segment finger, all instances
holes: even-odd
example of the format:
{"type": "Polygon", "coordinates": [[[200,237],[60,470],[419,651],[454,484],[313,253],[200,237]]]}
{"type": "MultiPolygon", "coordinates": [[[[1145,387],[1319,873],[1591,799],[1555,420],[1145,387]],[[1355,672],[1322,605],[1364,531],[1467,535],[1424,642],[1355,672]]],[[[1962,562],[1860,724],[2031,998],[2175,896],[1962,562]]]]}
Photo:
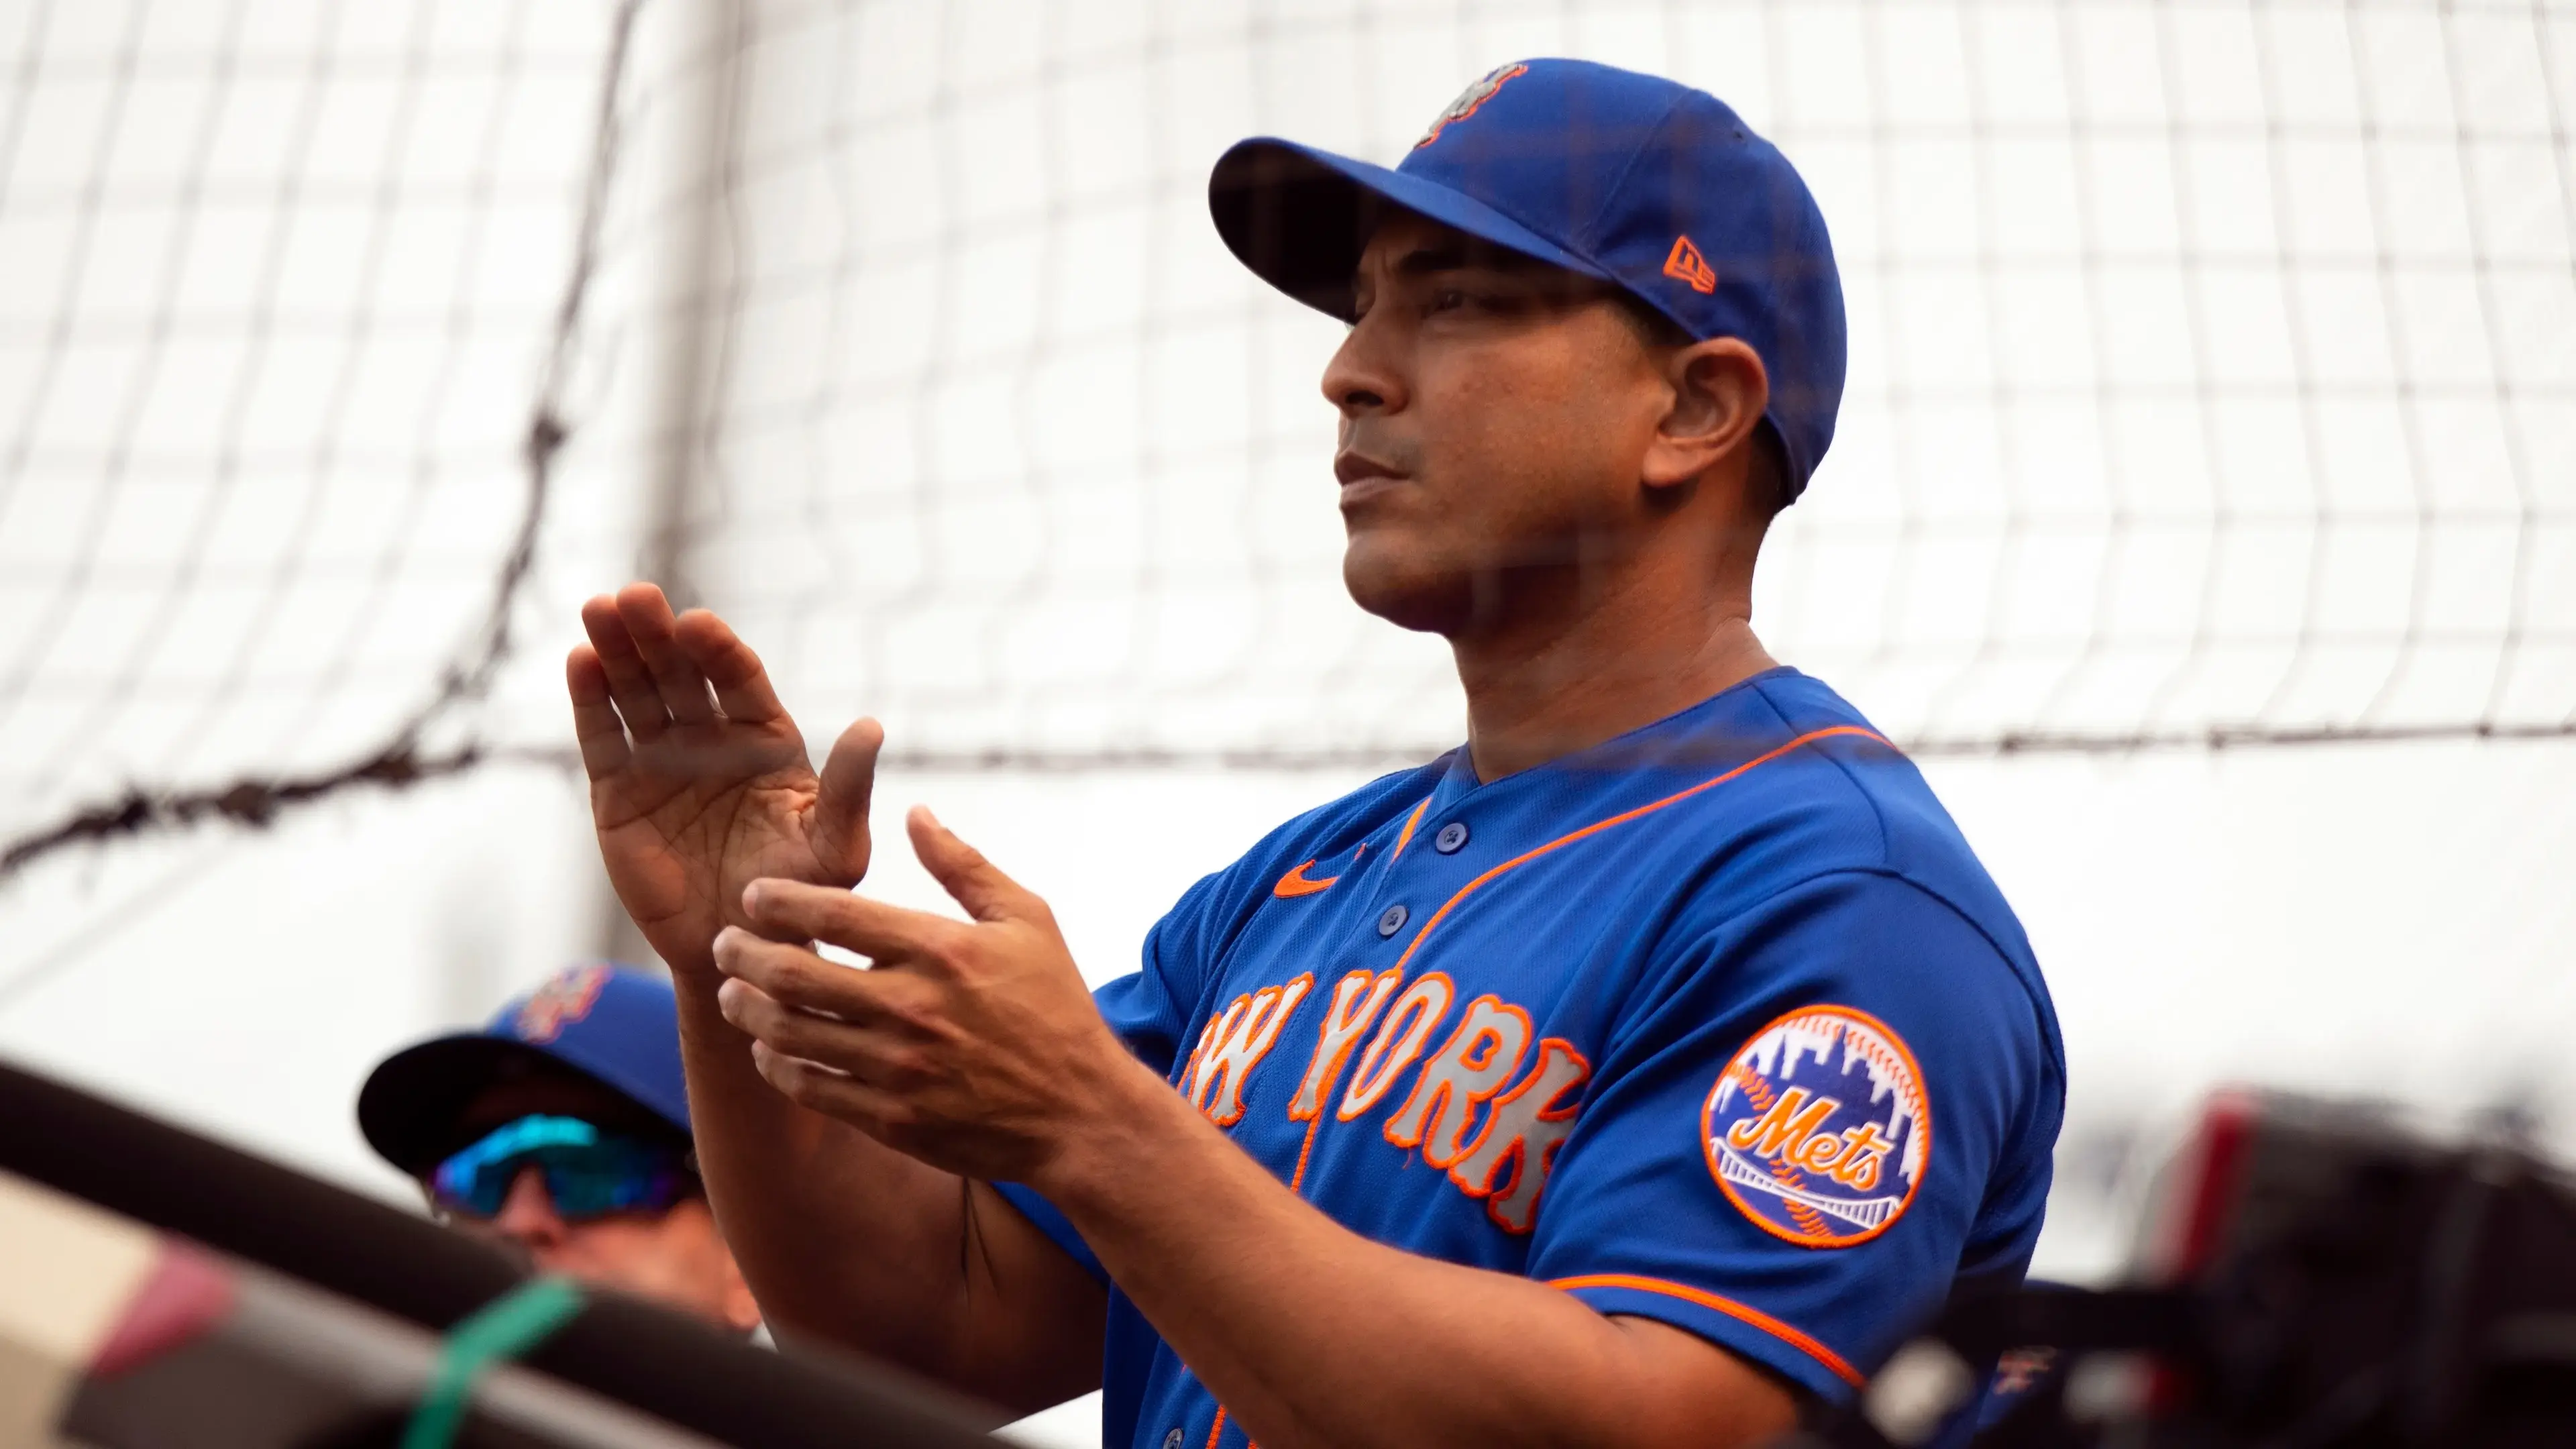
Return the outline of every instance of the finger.
{"type": "Polygon", "coordinates": [[[762,990],[747,977],[734,976],[722,982],[716,996],[724,1020],[741,1031],[783,1053],[847,1069],[847,1059],[860,1054],[855,1045],[843,1039],[854,1029],[845,1021],[789,1006],[762,990]]]}
{"type": "Polygon", "coordinates": [[[566,661],[567,688],[572,704],[578,745],[586,776],[595,782],[623,768],[632,756],[624,728],[612,699],[608,679],[594,646],[580,643],[571,650],[566,661]]]}
{"type": "Polygon", "coordinates": [[[715,718],[715,708],[705,676],[679,646],[676,636],[676,623],[667,600],[659,587],[649,583],[632,583],[620,591],[615,603],[653,684],[673,720],[682,725],[704,724],[715,718]]]}
{"type": "Polygon", "coordinates": [[[1045,913],[1044,902],[992,865],[981,853],[948,830],[926,807],[915,806],[906,819],[916,854],[927,871],[976,921],[1037,918],[1045,913]]]}
{"type": "Polygon", "coordinates": [[[614,703],[628,730],[640,741],[657,736],[670,726],[670,714],[638,652],[613,597],[604,595],[587,600],[581,610],[585,630],[605,673],[614,703]]]}
{"type": "Polygon", "coordinates": [[[728,926],[715,937],[711,950],[718,968],[730,979],[746,982],[762,995],[792,1009],[821,1012],[848,1021],[873,1019],[878,1013],[871,994],[870,974],[827,961],[803,945],[763,938],[741,928],[728,926]]]}
{"type": "Polygon", "coordinates": [[[727,719],[762,724],[783,717],[786,713],[757,654],[716,615],[705,609],[692,609],[678,616],[674,626],[676,644],[712,688],[727,719]]]}
{"type": "MultiPolygon", "coordinates": [[[[780,1054],[816,1062],[877,1085],[897,1088],[919,1085],[928,1075],[922,1033],[906,1029],[903,1018],[889,1016],[884,1023],[843,1021],[787,1006],[741,978],[725,981],[717,993],[721,1011],[729,1023],[780,1054]]],[[[921,985],[916,978],[899,978],[907,985],[921,985]]]]}
{"type": "Polygon", "coordinates": [[[783,1055],[755,1041],[751,1050],[755,1067],[770,1085],[799,1106],[848,1122],[894,1146],[892,1139],[914,1125],[918,1115],[907,1101],[893,1093],[833,1071],[814,1062],[783,1055]]]}
{"type": "Polygon", "coordinates": [[[970,928],[949,918],[890,905],[840,889],[766,877],[751,883],[744,892],[743,907],[753,927],[772,940],[817,940],[840,946],[884,963],[938,954],[970,928]]]}
{"type": "Polygon", "coordinates": [[[877,761],[885,737],[882,728],[872,719],[862,718],[846,728],[834,743],[823,765],[811,839],[818,862],[834,876],[854,882],[865,875],[871,851],[868,819],[877,761]]]}

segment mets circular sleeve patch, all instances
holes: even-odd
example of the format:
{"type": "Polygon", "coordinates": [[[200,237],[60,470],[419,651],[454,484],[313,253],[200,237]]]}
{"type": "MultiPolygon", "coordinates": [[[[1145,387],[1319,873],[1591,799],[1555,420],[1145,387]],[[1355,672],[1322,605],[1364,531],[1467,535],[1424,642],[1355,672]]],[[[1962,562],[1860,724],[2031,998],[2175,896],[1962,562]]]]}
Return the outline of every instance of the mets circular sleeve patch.
{"type": "Polygon", "coordinates": [[[1880,1235],[1901,1218],[1915,1197],[1930,1159],[1932,1129],[1925,1083],[1913,1052],[1884,1022],[1846,1006],[1814,1005],[1786,1013],[1758,1030],[1722,1071],[1702,1108],[1701,1135],[1706,1160],[1720,1190],[1755,1224],[1783,1240],[1813,1248],[1849,1247],[1880,1235]]]}

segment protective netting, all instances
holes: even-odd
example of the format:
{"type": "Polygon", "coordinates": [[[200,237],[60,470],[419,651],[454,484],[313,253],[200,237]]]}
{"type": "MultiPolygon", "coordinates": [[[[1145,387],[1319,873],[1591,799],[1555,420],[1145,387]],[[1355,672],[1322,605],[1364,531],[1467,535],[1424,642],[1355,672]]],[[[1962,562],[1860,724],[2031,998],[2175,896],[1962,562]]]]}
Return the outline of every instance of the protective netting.
{"type": "Polygon", "coordinates": [[[2576,717],[2575,14],[2551,5],[2395,0],[1405,4],[661,3],[644,6],[634,58],[617,67],[610,4],[90,4],[0,19],[0,618],[0,840],[22,840],[129,788],[197,790],[341,769],[394,739],[478,652],[530,490],[530,429],[549,415],[574,432],[514,615],[533,644],[430,722],[452,747],[555,748],[569,602],[643,558],[769,653],[792,705],[824,724],[873,711],[912,758],[1018,768],[1188,758],[1275,764],[1425,756],[1460,733],[1445,649],[1364,618],[1341,593],[1320,367],[1339,333],[1241,272],[1206,220],[1206,167],[1232,139],[1270,131],[1392,162],[1466,81],[1517,55],[1581,54],[1706,85],[1776,139],[1809,176],[1835,234],[1853,319],[1851,388],[1835,450],[1775,536],[1756,601],[1765,640],[1925,750],[2407,735],[2569,732],[2576,717]],[[585,213],[602,214],[585,319],[562,315],[585,213]],[[603,83],[628,144],[599,147],[603,83]]]}
{"type": "Polygon", "coordinates": [[[2,20],[0,150],[0,619],[0,871],[55,845],[216,814],[249,821],[356,784],[400,785],[492,758],[482,713],[536,591],[540,534],[576,554],[601,511],[595,495],[546,528],[572,417],[614,411],[586,393],[586,329],[627,106],[616,105],[637,5],[133,3],[21,6],[2,20]]]}
{"type": "Polygon", "coordinates": [[[1777,653],[1835,682],[1892,732],[1933,748],[2565,724],[2576,705],[2576,296],[2569,247],[2567,19],[2540,7],[2408,4],[1778,4],[1300,7],[898,7],[769,15],[747,59],[751,125],[728,178],[740,217],[723,328],[734,365],[713,430],[699,581],[812,697],[884,714],[897,745],[952,757],[1408,755],[1454,742],[1460,720],[1442,649],[1368,621],[1339,596],[1329,414],[1314,386],[1336,330],[1248,281],[1211,234],[1202,197],[1208,160],[1239,135],[1269,130],[1393,161],[1465,81],[1518,54],[1577,53],[1681,76],[1733,101],[1806,170],[1837,238],[1854,321],[1852,383],[1840,439],[1767,560],[1755,621],[1777,653]]]}

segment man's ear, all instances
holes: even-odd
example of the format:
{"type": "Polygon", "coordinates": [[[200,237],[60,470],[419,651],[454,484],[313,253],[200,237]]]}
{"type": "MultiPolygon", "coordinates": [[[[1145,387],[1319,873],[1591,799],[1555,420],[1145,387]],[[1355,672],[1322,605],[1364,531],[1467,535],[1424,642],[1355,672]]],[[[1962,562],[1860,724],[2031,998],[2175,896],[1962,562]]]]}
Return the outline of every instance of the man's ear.
{"type": "Polygon", "coordinates": [[[1742,453],[1749,459],[1755,432],[1768,405],[1768,374],[1757,352],[1740,338],[1720,337],[1677,349],[1665,359],[1665,377],[1672,403],[1659,423],[1641,468],[1641,480],[1650,487],[1671,489],[1697,480],[1730,454],[1742,453]]]}

